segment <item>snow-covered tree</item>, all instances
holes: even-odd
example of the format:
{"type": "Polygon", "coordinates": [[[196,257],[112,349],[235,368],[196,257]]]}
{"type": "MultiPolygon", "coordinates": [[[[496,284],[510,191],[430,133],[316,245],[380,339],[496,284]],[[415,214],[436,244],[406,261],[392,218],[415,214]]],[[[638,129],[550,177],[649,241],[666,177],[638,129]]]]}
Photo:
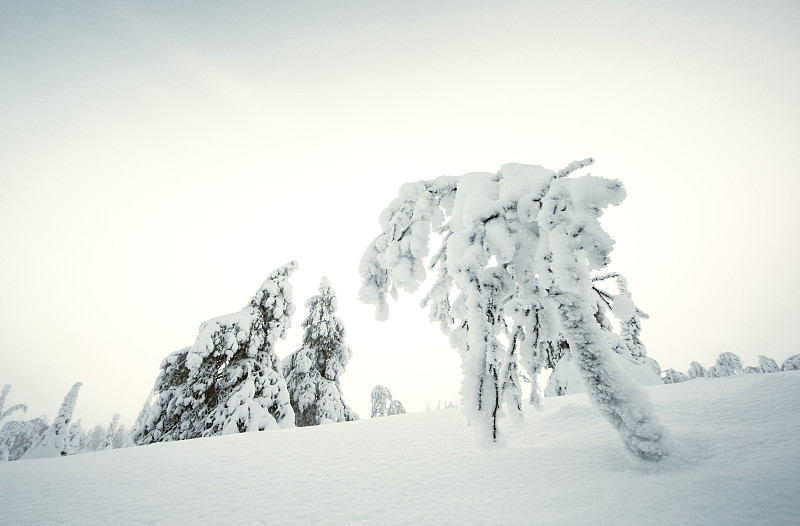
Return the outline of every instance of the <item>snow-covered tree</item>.
{"type": "Polygon", "coordinates": [[[397,415],[402,414],[406,414],[406,411],[402,403],[398,400],[393,400],[389,405],[387,412],[387,416],[397,415]]]}
{"type": "Polygon", "coordinates": [[[740,357],[734,353],[730,352],[722,352],[719,356],[714,365],[707,370],[707,377],[714,378],[726,377],[744,373],[744,369],[740,357]]]}
{"type": "Polygon", "coordinates": [[[796,354],[789,357],[782,363],[781,367],[781,371],[785,371],[800,370],[800,354],[796,354]]]}
{"type": "Polygon", "coordinates": [[[5,384],[0,395],[0,423],[14,412],[20,410],[24,413],[28,412],[27,411],[27,406],[24,404],[17,404],[6,409],[5,408],[5,402],[8,394],[11,388],[11,384],[5,384]]]}
{"type": "Polygon", "coordinates": [[[688,371],[687,376],[691,379],[706,377],[708,371],[700,363],[696,361],[691,361],[690,367],[688,371]]]}
{"type": "Polygon", "coordinates": [[[392,395],[389,389],[380,385],[376,385],[371,392],[371,418],[382,417],[387,415],[388,407],[392,400],[392,395]]]}
{"type": "Polygon", "coordinates": [[[116,449],[124,447],[127,447],[127,438],[129,434],[124,423],[123,422],[116,430],[112,439],[112,448],[116,449]]]}
{"type": "Polygon", "coordinates": [[[760,367],[749,366],[745,366],[743,370],[744,375],[745,374],[759,374],[763,373],[763,372],[760,367]]]}
{"type": "Polygon", "coordinates": [[[29,459],[64,456],[69,453],[69,432],[71,419],[76,403],[80,387],[82,386],[82,382],[76,382],[65,397],[57,416],[52,424],[47,430],[27,452],[23,456],[24,459],[29,459]]]}
{"type": "Polygon", "coordinates": [[[86,446],[85,451],[97,451],[101,450],[105,439],[106,432],[103,426],[97,424],[87,435],[87,442],[86,446]]]}
{"type": "Polygon", "coordinates": [[[143,405],[130,431],[126,437],[124,447],[131,447],[136,445],[141,439],[145,432],[145,428],[149,412],[152,405],[153,396],[153,392],[151,391],[143,405]]]}
{"type": "Polygon", "coordinates": [[[764,355],[759,355],[758,359],[761,372],[766,373],[770,373],[779,372],[780,370],[775,360],[764,355]]]}
{"type": "Polygon", "coordinates": [[[278,339],[285,339],[295,307],[292,301],[292,289],[288,279],[298,264],[293,261],[272,272],[242,311],[212,319],[203,323],[193,346],[168,355],[163,362],[154,387],[155,401],[148,412],[143,431],[136,431],[138,444],[294,426],[294,417],[286,385],[274,347],[278,339]]]}
{"type": "Polygon", "coordinates": [[[84,451],[88,443],[86,432],[83,428],[80,419],[71,424],[69,429],[68,448],[68,454],[72,455],[80,453],[84,451]]]}
{"type": "Polygon", "coordinates": [[[45,432],[49,427],[46,417],[43,415],[27,421],[8,420],[0,429],[0,461],[12,461],[20,459],[24,454],[45,432]]]}
{"type": "Polygon", "coordinates": [[[663,380],[665,384],[679,383],[681,382],[688,381],[690,378],[685,374],[679,371],[670,368],[663,371],[663,380]]]}
{"type": "Polygon", "coordinates": [[[107,427],[103,443],[100,449],[104,450],[113,449],[113,444],[114,438],[116,434],[119,421],[120,415],[119,413],[115,413],[108,427],[107,427]]]}
{"type": "Polygon", "coordinates": [[[291,404],[295,414],[295,426],[309,426],[330,422],[334,423],[359,419],[353,410],[345,403],[341,392],[340,379],[352,354],[350,348],[344,344],[345,330],[342,322],[335,314],[337,307],[337,299],[328,279],[323,277],[319,289],[320,294],[310,297],[305,304],[309,313],[302,325],[304,332],[302,347],[283,360],[283,372],[290,395],[291,404]]]}
{"type": "Polygon", "coordinates": [[[588,158],[556,173],[538,166],[507,164],[497,174],[474,173],[459,177],[446,177],[404,185],[398,196],[380,216],[382,232],[368,247],[359,266],[363,281],[360,299],[376,305],[376,317],[384,320],[388,315],[387,295],[396,297],[398,288],[414,293],[427,274],[424,258],[428,257],[431,232],[441,235],[442,247],[429,261],[430,270],[438,266],[437,278],[423,302],[430,310],[431,320],[439,323],[461,355],[464,375],[461,392],[463,408],[481,438],[499,441],[497,420],[503,413],[502,402],[512,414],[519,413],[519,384],[514,378],[514,360],[519,360],[534,384],[546,350],[563,336],[576,359],[590,397],[619,432],[627,449],[639,457],[656,461],[668,453],[664,431],[653,416],[645,391],[607,358],[613,347],[599,317],[590,273],[607,266],[613,242],[597,221],[606,206],[619,204],[626,195],[621,182],[590,176],[571,178],[569,174],[594,162],[588,158]],[[507,341],[524,342],[522,346],[511,345],[507,341]],[[529,312],[527,321],[519,313],[529,312]],[[516,333],[521,328],[524,340],[516,333]]]}

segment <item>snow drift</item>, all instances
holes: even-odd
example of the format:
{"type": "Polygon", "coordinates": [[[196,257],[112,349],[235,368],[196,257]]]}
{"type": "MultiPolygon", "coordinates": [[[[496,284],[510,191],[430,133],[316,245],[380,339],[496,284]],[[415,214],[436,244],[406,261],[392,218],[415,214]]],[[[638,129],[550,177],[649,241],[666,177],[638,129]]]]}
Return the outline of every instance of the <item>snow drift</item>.
{"type": "Polygon", "coordinates": [[[0,464],[0,524],[204,523],[351,524],[687,524],[766,525],[795,524],[800,513],[800,413],[800,371],[777,374],[748,375],[646,387],[662,420],[670,428],[677,447],[676,454],[659,463],[633,462],[625,455],[616,434],[583,394],[546,399],[544,412],[528,411],[527,427],[516,429],[507,418],[500,421],[511,439],[504,450],[475,448],[460,410],[437,411],[313,427],[197,439],[51,459],[29,460],[0,464]]]}

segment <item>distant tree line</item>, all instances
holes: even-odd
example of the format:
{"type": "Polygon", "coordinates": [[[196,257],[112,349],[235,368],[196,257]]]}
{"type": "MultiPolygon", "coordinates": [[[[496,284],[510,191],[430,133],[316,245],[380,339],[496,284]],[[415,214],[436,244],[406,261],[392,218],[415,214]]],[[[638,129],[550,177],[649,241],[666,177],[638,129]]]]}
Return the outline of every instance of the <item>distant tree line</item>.
{"type": "Polygon", "coordinates": [[[764,355],[758,355],[758,366],[744,366],[740,357],[732,352],[722,352],[714,364],[707,369],[697,361],[692,361],[686,373],[667,368],[663,373],[662,379],[666,384],[678,383],[698,378],[720,378],[743,374],[751,374],[772,373],[786,371],[800,370],[800,354],[796,354],[787,358],[780,367],[775,360],[764,355]]]}

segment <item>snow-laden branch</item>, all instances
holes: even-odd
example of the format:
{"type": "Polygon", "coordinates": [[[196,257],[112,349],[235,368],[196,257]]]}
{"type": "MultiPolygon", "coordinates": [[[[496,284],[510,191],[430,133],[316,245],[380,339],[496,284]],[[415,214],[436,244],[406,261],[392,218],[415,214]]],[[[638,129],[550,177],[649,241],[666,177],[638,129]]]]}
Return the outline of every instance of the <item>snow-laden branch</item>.
{"type": "MultiPolygon", "coordinates": [[[[645,399],[608,360],[610,324],[603,318],[597,295],[610,307],[612,298],[631,306],[618,273],[592,279],[590,273],[606,267],[614,242],[598,222],[604,208],[621,203],[626,194],[621,182],[592,176],[569,178],[569,174],[594,162],[592,158],[574,162],[558,173],[538,166],[507,164],[497,173],[471,173],[459,178],[446,178],[403,185],[398,196],[380,216],[382,231],[368,247],[359,266],[362,277],[361,300],[376,305],[376,318],[388,317],[387,293],[396,296],[397,289],[415,292],[433,266],[439,266],[439,274],[422,302],[461,354],[464,377],[461,390],[462,404],[480,439],[503,441],[497,423],[503,403],[513,416],[521,410],[518,363],[525,367],[533,383],[544,362],[563,349],[564,336],[576,354],[591,396],[619,431],[628,449],[642,458],[657,459],[666,452],[660,428],[654,423],[645,399]],[[593,287],[596,280],[617,277],[621,292],[616,298],[593,287]],[[426,269],[424,263],[432,230],[443,235],[442,246],[426,269]],[[508,343],[497,337],[505,332],[508,343]],[[451,300],[453,289],[459,293],[451,300]]],[[[631,315],[634,325],[629,335],[634,337],[638,317],[631,315]]],[[[531,399],[538,401],[535,389],[531,399]]]]}

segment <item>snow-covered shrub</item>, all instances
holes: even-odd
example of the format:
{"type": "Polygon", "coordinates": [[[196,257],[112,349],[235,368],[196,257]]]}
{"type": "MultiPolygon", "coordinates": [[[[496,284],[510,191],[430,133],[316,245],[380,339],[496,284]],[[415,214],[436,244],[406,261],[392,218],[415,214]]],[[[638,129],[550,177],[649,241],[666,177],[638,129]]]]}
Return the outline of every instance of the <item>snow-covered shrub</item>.
{"type": "Polygon", "coordinates": [[[388,411],[388,406],[392,400],[392,395],[389,389],[380,385],[376,385],[371,392],[371,418],[382,417],[387,415],[388,411]]]}
{"type": "Polygon", "coordinates": [[[664,376],[662,381],[666,384],[678,383],[686,381],[690,379],[687,375],[683,373],[670,368],[663,371],[664,376]]]}
{"type": "Polygon", "coordinates": [[[341,422],[359,419],[353,410],[345,403],[341,392],[340,379],[352,354],[350,348],[344,344],[345,330],[342,322],[335,314],[337,307],[336,296],[327,278],[323,278],[319,288],[320,294],[309,298],[306,303],[309,313],[302,325],[305,330],[302,347],[284,359],[282,363],[283,372],[290,395],[291,404],[295,414],[295,426],[308,426],[317,425],[323,422],[341,422]]]}
{"type": "Polygon", "coordinates": [[[784,371],[800,370],[800,354],[796,354],[789,357],[783,362],[781,366],[781,370],[784,371]]]}
{"type": "MultiPolygon", "coordinates": [[[[607,357],[614,351],[590,274],[607,266],[613,242],[597,220],[606,206],[619,204],[626,195],[621,182],[590,176],[571,178],[569,174],[594,162],[588,158],[557,173],[538,166],[507,164],[497,173],[475,173],[407,184],[380,217],[382,232],[367,248],[359,267],[363,281],[359,299],[376,305],[376,318],[385,320],[388,315],[387,295],[396,297],[398,288],[414,293],[427,275],[424,259],[429,255],[429,238],[433,232],[442,236],[442,246],[429,261],[430,270],[438,266],[438,276],[422,303],[430,309],[431,320],[438,323],[461,354],[464,377],[461,390],[463,408],[481,440],[499,441],[497,419],[504,413],[501,404],[517,419],[521,413],[518,363],[524,368],[534,387],[545,357],[563,337],[576,360],[590,397],[619,432],[627,449],[639,457],[656,461],[667,454],[665,432],[654,419],[646,393],[607,357]]],[[[626,335],[635,352],[636,323],[628,324],[626,335]]],[[[620,294],[622,304],[631,304],[625,294],[620,294]]]]}
{"type": "Polygon", "coordinates": [[[212,319],[203,323],[193,346],[170,354],[164,360],[154,387],[155,400],[148,411],[143,424],[133,431],[133,439],[138,444],[185,439],[223,434],[294,426],[294,414],[289,401],[289,395],[274,348],[277,339],[285,339],[295,307],[292,301],[292,289],[287,280],[298,264],[293,261],[272,272],[242,311],[212,319]]]}
{"type": "Polygon", "coordinates": [[[82,382],[76,382],[65,397],[57,416],[53,423],[28,451],[23,455],[22,459],[27,459],[42,458],[64,456],[70,453],[69,433],[71,418],[75,407],[80,387],[82,386],[82,382]]]}
{"type": "Polygon", "coordinates": [[[387,412],[387,416],[397,415],[402,414],[406,414],[406,411],[402,403],[398,400],[393,400],[389,405],[387,412]]]}
{"type": "Polygon", "coordinates": [[[770,373],[779,372],[780,370],[775,360],[764,355],[759,355],[758,359],[761,372],[766,373],[770,373]]]}
{"type": "Polygon", "coordinates": [[[722,352],[719,356],[714,365],[707,370],[707,377],[712,378],[718,378],[731,376],[739,374],[743,374],[744,370],[740,357],[734,353],[730,352],[722,352]]]}
{"type": "Polygon", "coordinates": [[[708,371],[700,363],[696,361],[692,361],[689,369],[687,373],[688,377],[691,379],[706,377],[708,371]]]}

